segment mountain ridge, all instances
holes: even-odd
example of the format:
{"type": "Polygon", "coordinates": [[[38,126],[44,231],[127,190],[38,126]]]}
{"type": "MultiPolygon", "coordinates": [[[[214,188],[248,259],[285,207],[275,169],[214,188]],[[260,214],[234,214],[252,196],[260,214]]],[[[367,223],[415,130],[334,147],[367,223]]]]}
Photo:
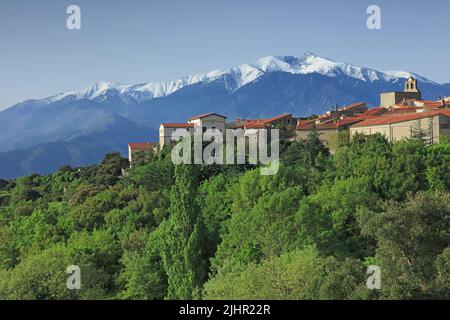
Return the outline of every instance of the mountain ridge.
{"type": "Polygon", "coordinates": [[[413,75],[419,78],[419,86],[425,99],[435,99],[450,95],[450,85],[437,83],[409,72],[383,72],[322,58],[308,52],[300,58],[289,56],[267,57],[223,71],[217,70],[209,73],[197,74],[170,82],[151,84],[123,85],[115,83],[99,83],[79,91],[66,93],[39,100],[27,100],[0,112],[0,177],[14,177],[31,173],[47,173],[65,164],[79,166],[98,162],[106,152],[120,151],[125,157],[128,142],[156,141],[160,122],[184,122],[193,115],[214,112],[225,114],[232,121],[235,117],[246,118],[268,117],[290,112],[296,116],[305,116],[324,113],[337,104],[344,105],[365,100],[369,106],[378,106],[380,92],[403,91],[403,77],[413,75]]]}
{"type": "Polygon", "coordinates": [[[268,56],[224,70],[216,70],[204,73],[198,73],[172,80],[157,82],[147,82],[126,85],[119,82],[99,82],[78,91],[57,94],[46,98],[25,100],[21,103],[49,104],[66,99],[74,101],[85,99],[101,103],[108,101],[108,96],[119,96],[122,104],[140,103],[170,95],[188,86],[203,82],[212,82],[221,77],[230,77],[235,81],[227,89],[231,91],[235,91],[256,80],[265,74],[278,71],[296,74],[306,74],[317,73],[331,77],[346,75],[364,81],[372,82],[377,81],[393,81],[413,76],[421,82],[440,84],[415,73],[406,71],[380,71],[370,68],[357,66],[346,62],[338,62],[331,59],[322,57],[310,52],[307,52],[298,58],[293,56],[268,56]]]}

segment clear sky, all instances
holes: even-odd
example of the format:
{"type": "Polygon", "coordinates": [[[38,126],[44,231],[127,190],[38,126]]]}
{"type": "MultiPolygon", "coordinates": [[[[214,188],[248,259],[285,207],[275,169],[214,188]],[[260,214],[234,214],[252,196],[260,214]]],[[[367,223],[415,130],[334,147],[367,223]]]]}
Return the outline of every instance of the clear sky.
{"type": "Polygon", "coordinates": [[[268,55],[288,55],[301,56],[306,50],[332,59],[384,70],[400,70],[413,71],[439,82],[450,82],[450,1],[445,0],[263,0],[7,0],[0,0],[0,109],[30,98],[40,98],[66,91],[78,90],[99,81],[113,81],[128,83],[168,80],[195,73],[227,68],[268,55]],[[83,29],[74,31],[66,29],[66,8],[73,3],[81,7],[83,29]],[[368,30],[366,26],[367,7],[374,3],[381,7],[382,30],[368,30]]]}

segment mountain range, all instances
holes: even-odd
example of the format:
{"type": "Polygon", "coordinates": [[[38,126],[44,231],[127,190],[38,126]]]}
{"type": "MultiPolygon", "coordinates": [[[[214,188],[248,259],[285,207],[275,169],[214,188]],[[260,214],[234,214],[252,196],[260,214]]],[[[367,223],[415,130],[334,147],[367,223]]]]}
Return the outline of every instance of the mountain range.
{"type": "Polygon", "coordinates": [[[189,116],[213,111],[226,115],[231,119],[238,117],[268,117],[283,113],[293,113],[295,117],[323,113],[333,106],[365,101],[371,106],[378,106],[380,92],[403,90],[404,78],[415,76],[425,99],[436,99],[450,94],[450,83],[441,84],[411,72],[397,71],[384,72],[335,61],[306,52],[302,57],[282,56],[269,56],[222,71],[218,70],[164,82],[127,85],[119,83],[101,82],[79,91],[63,93],[40,100],[27,100],[0,112],[0,178],[12,178],[33,173],[45,174],[55,171],[62,165],[82,166],[99,162],[106,152],[120,151],[125,156],[128,142],[156,141],[160,122],[184,122],[189,116]]]}

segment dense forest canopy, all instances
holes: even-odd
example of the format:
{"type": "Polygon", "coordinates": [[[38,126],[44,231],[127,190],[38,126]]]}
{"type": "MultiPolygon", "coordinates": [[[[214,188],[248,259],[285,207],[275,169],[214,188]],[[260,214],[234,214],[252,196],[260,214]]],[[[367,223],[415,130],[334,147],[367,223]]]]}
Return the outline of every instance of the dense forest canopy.
{"type": "Polygon", "coordinates": [[[389,144],[381,135],[357,136],[350,142],[343,136],[336,154],[331,155],[313,133],[306,141],[281,143],[281,170],[274,176],[262,176],[257,168],[249,166],[172,165],[169,149],[157,154],[144,154],[129,171],[129,162],[118,154],[107,154],[100,165],[84,168],[62,167],[57,173],[45,176],[33,175],[10,181],[0,180],[0,299],[399,299],[450,298],[450,144],[449,140],[430,146],[419,138],[389,144]],[[381,290],[369,290],[366,285],[368,265],[378,265],[381,269],[381,290]],[[66,285],[68,265],[78,265],[81,271],[81,290],[69,290],[66,285]]]}

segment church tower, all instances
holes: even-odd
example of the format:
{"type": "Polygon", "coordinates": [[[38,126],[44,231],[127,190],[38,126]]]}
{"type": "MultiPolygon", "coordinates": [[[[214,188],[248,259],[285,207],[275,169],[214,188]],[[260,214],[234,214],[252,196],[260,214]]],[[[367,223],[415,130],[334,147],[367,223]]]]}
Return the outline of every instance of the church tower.
{"type": "Polygon", "coordinates": [[[405,81],[405,87],[404,92],[412,92],[419,93],[420,91],[417,85],[417,80],[415,79],[416,78],[410,77],[405,81]]]}
{"type": "Polygon", "coordinates": [[[402,101],[411,99],[416,100],[422,100],[422,96],[417,84],[417,79],[411,76],[405,82],[404,91],[398,92],[393,92],[381,93],[380,98],[380,106],[386,108],[390,108],[394,107],[402,101]]]}

